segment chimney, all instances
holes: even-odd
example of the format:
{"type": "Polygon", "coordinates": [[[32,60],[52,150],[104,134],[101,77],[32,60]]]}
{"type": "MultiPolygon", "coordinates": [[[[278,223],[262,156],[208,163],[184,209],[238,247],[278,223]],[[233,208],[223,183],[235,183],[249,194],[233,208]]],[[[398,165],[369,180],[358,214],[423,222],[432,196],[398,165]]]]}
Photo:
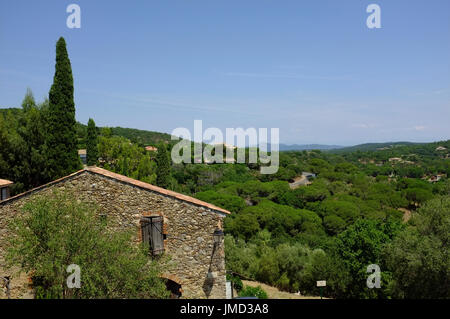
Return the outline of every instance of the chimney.
{"type": "Polygon", "coordinates": [[[8,199],[10,196],[10,188],[13,184],[14,183],[8,180],[0,179],[0,201],[2,201],[8,199]]]}

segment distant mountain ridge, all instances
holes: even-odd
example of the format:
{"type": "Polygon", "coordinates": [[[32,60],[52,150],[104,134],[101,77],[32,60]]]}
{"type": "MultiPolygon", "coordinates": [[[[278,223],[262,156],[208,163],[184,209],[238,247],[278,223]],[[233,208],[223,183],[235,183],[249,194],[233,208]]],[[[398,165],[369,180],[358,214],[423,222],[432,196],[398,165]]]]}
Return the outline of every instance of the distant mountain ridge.
{"type": "Polygon", "coordinates": [[[338,152],[343,152],[364,151],[373,151],[391,149],[398,147],[405,146],[413,145],[430,144],[428,143],[418,143],[403,141],[399,141],[401,142],[396,142],[374,143],[366,143],[347,147],[343,147],[338,149],[333,150],[333,151],[338,152]]]}

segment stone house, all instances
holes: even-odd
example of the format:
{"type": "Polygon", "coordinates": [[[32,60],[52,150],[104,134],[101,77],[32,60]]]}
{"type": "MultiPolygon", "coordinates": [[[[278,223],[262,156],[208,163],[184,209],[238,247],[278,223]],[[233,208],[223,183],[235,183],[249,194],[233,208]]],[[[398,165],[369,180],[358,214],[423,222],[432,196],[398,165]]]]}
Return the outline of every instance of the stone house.
{"type": "MultiPolygon", "coordinates": [[[[136,242],[145,241],[149,243],[151,254],[156,255],[164,252],[170,256],[171,267],[162,276],[167,279],[168,288],[172,291],[173,296],[184,298],[226,298],[226,277],[222,225],[224,219],[230,212],[203,201],[136,180],[96,167],[88,167],[70,175],[16,196],[0,201],[0,279],[8,280],[11,298],[21,298],[30,293],[28,275],[17,276],[5,268],[5,248],[8,238],[7,225],[16,214],[20,214],[23,205],[37,195],[51,195],[54,190],[68,191],[77,200],[96,203],[99,208],[99,214],[106,218],[113,229],[133,229],[136,233],[136,242]]],[[[0,281],[0,298],[6,298],[6,290],[0,281]]]]}

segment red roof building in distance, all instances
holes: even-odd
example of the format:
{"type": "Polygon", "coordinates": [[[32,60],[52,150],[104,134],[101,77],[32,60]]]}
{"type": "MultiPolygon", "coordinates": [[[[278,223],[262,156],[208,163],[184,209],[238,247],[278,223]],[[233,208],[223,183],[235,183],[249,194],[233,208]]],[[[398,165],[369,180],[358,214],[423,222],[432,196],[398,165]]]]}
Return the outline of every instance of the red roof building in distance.
{"type": "Polygon", "coordinates": [[[150,146],[146,146],[145,149],[147,151],[155,151],[155,153],[158,149],[156,147],[150,146]]]}
{"type": "Polygon", "coordinates": [[[0,179],[0,201],[8,199],[10,196],[10,192],[9,187],[14,184],[14,183],[8,180],[2,179],[0,179]]]}
{"type": "Polygon", "coordinates": [[[8,180],[2,179],[0,179],[0,187],[4,187],[9,186],[13,184],[14,183],[8,180]]]}

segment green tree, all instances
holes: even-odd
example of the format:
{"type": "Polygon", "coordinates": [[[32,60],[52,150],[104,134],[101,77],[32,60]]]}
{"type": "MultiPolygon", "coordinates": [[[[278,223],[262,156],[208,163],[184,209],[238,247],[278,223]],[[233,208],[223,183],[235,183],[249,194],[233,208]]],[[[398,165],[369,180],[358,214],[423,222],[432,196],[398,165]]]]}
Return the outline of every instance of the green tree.
{"type": "Polygon", "coordinates": [[[71,65],[66,48],[66,41],[61,37],[58,41],[56,47],[56,58],[55,73],[53,83],[49,93],[49,109],[47,122],[46,147],[47,164],[46,173],[49,181],[69,174],[76,170],[81,168],[81,162],[78,156],[77,149],[76,124],[75,115],[74,92],[73,79],[71,65]]]}
{"type": "Polygon", "coordinates": [[[28,89],[22,103],[22,109],[13,109],[7,110],[5,114],[0,115],[0,172],[1,178],[6,178],[15,182],[12,191],[12,195],[40,185],[46,181],[43,173],[46,167],[45,154],[45,150],[43,142],[46,134],[45,125],[45,114],[48,107],[47,101],[41,104],[37,104],[30,89],[28,89]]]}
{"type": "Polygon", "coordinates": [[[327,231],[332,235],[336,235],[345,229],[346,225],[346,223],[341,217],[334,215],[329,215],[324,217],[323,222],[324,225],[327,231]]]}
{"type": "Polygon", "coordinates": [[[423,205],[410,221],[411,226],[406,229],[390,244],[385,248],[385,255],[386,263],[394,276],[393,295],[398,298],[450,298],[450,251],[448,246],[450,241],[450,196],[444,196],[429,201],[423,205]]]}
{"type": "Polygon", "coordinates": [[[169,156],[166,145],[162,142],[158,147],[157,155],[156,157],[157,167],[156,176],[157,174],[156,184],[161,187],[166,188],[168,188],[170,181],[170,163],[169,156]]]}
{"type": "Polygon", "coordinates": [[[36,103],[34,97],[34,96],[30,88],[27,88],[27,91],[25,96],[22,102],[22,108],[24,112],[25,112],[31,109],[32,108],[36,107],[36,103]]]}
{"type": "Polygon", "coordinates": [[[300,290],[303,294],[316,295],[316,296],[320,294],[320,288],[317,287],[316,282],[320,280],[326,280],[327,285],[323,291],[325,296],[335,298],[345,298],[347,295],[347,288],[351,280],[351,276],[349,275],[348,271],[343,262],[339,257],[330,254],[326,254],[324,251],[318,250],[311,255],[310,262],[306,263],[299,275],[300,279],[300,290]]]}
{"type": "Polygon", "coordinates": [[[156,178],[155,169],[156,171],[156,164],[153,160],[152,162],[149,155],[145,155],[140,161],[137,170],[137,175],[136,177],[137,179],[151,184],[155,182],[156,178]]]}
{"type": "Polygon", "coordinates": [[[381,253],[385,245],[390,242],[393,236],[398,233],[401,228],[398,223],[393,223],[385,224],[372,220],[359,220],[337,236],[337,255],[342,261],[351,277],[351,279],[346,289],[346,298],[366,298],[387,297],[389,284],[386,280],[391,277],[383,268],[381,253]],[[381,289],[370,289],[366,286],[367,272],[367,267],[372,264],[376,264],[380,266],[382,271],[381,276],[382,278],[381,289]]]}
{"type": "Polygon", "coordinates": [[[277,259],[274,250],[269,250],[261,256],[257,274],[256,275],[256,280],[263,281],[269,284],[274,285],[279,277],[280,275],[280,271],[277,259]]]}
{"type": "Polygon", "coordinates": [[[195,194],[195,197],[206,202],[208,202],[228,210],[232,212],[232,213],[236,213],[240,211],[246,207],[245,201],[240,197],[234,195],[230,195],[225,193],[218,193],[211,190],[204,192],[199,192],[195,194]]]}
{"type": "Polygon", "coordinates": [[[87,133],[87,165],[91,166],[96,165],[98,158],[98,136],[96,126],[94,120],[90,118],[88,122],[87,133]]]}
{"type": "Polygon", "coordinates": [[[122,163],[121,174],[125,176],[128,176],[129,171],[128,162],[128,157],[124,156],[122,159],[122,163]]]}
{"type": "Polygon", "coordinates": [[[22,138],[25,152],[23,165],[21,169],[22,181],[26,189],[37,187],[46,182],[45,174],[44,173],[47,165],[46,160],[46,150],[44,142],[46,137],[45,123],[48,109],[48,99],[41,104],[37,105],[32,96],[31,90],[28,90],[25,98],[22,104],[23,111],[21,127],[17,130],[22,138]]]}
{"type": "Polygon", "coordinates": [[[433,196],[432,192],[426,189],[418,188],[408,188],[406,191],[406,198],[413,203],[418,203],[420,204],[432,198],[433,196]]]}
{"type": "Polygon", "coordinates": [[[159,276],[163,262],[151,260],[143,247],[133,243],[132,233],[124,231],[110,231],[106,222],[99,218],[95,207],[85,203],[77,203],[70,194],[55,193],[51,196],[40,196],[26,204],[23,209],[23,214],[18,214],[10,225],[11,235],[7,259],[9,266],[19,266],[24,271],[31,273],[37,298],[159,298],[168,297],[164,282],[159,276]],[[68,289],[66,282],[68,275],[65,269],[72,264],[79,265],[81,272],[81,287],[77,289],[68,289]]]}
{"type": "Polygon", "coordinates": [[[250,213],[241,213],[232,217],[226,218],[225,223],[225,230],[231,233],[237,238],[243,238],[247,240],[253,236],[260,230],[260,226],[258,222],[257,218],[254,214],[250,213]]]}

